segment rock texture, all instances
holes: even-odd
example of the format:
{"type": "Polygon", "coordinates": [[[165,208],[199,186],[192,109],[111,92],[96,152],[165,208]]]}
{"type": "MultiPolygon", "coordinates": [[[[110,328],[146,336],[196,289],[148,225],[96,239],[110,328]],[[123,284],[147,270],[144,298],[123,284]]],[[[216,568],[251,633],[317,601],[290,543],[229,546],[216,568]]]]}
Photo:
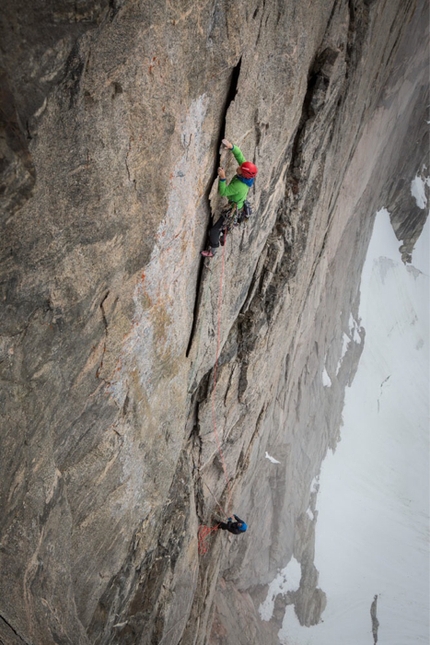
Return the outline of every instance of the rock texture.
{"type": "MultiPolygon", "coordinates": [[[[365,335],[357,319],[360,272],[377,208],[388,206],[406,261],[427,217],[410,196],[410,182],[425,162],[428,143],[425,110],[428,100],[428,8],[424,0],[319,0],[315,2],[156,2],[133,0],[25,2],[6,0],[2,9],[0,89],[1,261],[0,366],[2,415],[0,521],[0,642],[7,644],[183,644],[277,643],[277,628],[286,602],[293,602],[302,625],[318,622],[326,602],[312,558],[317,516],[310,486],[328,449],[338,443],[344,389],[353,378],[365,335]],[[200,257],[210,216],[221,208],[214,183],[223,135],[237,143],[260,170],[251,196],[255,214],[247,226],[234,230],[222,254],[205,266],[200,257]],[[273,621],[262,623],[257,610],[265,586],[293,554],[303,567],[300,588],[292,597],[279,600],[273,621]],[[241,537],[213,534],[208,554],[198,554],[198,527],[222,511],[242,515],[251,528],[241,537]],[[266,451],[281,463],[265,460],[266,451]],[[324,369],[332,385],[323,384],[324,369]]],[[[221,157],[230,177],[235,168],[225,151],[221,157]]]]}

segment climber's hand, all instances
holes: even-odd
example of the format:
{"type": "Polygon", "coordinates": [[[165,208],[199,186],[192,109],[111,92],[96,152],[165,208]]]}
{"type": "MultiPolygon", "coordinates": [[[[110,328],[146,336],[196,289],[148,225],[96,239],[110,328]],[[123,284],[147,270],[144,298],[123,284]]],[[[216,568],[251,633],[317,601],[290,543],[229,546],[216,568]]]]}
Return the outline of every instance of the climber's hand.
{"type": "Polygon", "coordinates": [[[218,170],[218,175],[220,179],[225,179],[226,177],[224,169],[221,167],[219,167],[218,170]]]}
{"type": "Polygon", "coordinates": [[[231,149],[233,148],[233,144],[226,139],[224,139],[223,138],[222,143],[226,148],[231,149]]]}

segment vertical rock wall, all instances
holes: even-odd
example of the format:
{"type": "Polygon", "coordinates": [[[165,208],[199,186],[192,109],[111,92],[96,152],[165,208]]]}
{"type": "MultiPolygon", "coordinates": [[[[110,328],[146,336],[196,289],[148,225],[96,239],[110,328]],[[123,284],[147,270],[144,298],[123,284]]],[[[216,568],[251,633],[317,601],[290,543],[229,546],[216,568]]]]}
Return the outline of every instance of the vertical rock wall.
{"type": "MultiPolygon", "coordinates": [[[[84,2],[6,3],[2,17],[1,108],[1,281],[0,340],[1,402],[0,639],[6,643],[234,643],[277,642],[274,625],[262,625],[254,608],[263,586],[294,553],[302,565],[302,582],[295,609],[305,625],[317,621],[325,603],[313,562],[313,520],[306,514],[311,482],[326,451],[337,443],[344,388],[354,373],[364,332],[351,332],[351,320],[358,312],[358,278],[379,196],[398,169],[392,154],[401,149],[411,161],[402,173],[412,180],[422,159],[407,134],[423,137],[424,119],[421,108],[427,88],[425,50],[425,3],[322,0],[315,2],[178,2],[84,2]],[[233,231],[222,256],[204,266],[200,257],[211,212],[221,207],[214,186],[220,140],[225,134],[260,168],[252,199],[255,215],[246,226],[233,231]],[[237,540],[216,534],[207,556],[198,556],[197,530],[221,508],[245,516],[251,530],[237,540]],[[214,418],[222,443],[224,469],[214,434],[214,418]],[[356,338],[342,356],[342,334],[356,338]],[[325,368],[333,385],[326,389],[321,378],[325,368]],[[266,451],[277,458],[279,466],[263,458],[266,451]]],[[[423,212],[411,219],[405,193],[391,181],[390,194],[408,251],[423,225],[423,212]]],[[[221,156],[230,177],[235,169],[226,152],[221,156]]]]}

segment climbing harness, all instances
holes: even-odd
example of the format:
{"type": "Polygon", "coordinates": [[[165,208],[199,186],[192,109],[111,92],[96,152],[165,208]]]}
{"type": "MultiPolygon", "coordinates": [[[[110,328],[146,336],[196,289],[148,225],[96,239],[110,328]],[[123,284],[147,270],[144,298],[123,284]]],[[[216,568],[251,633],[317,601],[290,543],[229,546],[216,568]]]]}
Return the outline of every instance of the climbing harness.
{"type": "MultiPolygon", "coordinates": [[[[243,206],[240,210],[237,208],[237,204],[233,204],[233,206],[230,206],[222,212],[221,217],[224,217],[225,222],[223,227],[221,230],[222,235],[226,231],[225,236],[227,232],[230,232],[233,227],[236,227],[241,224],[248,221],[249,218],[252,214],[252,208],[248,200],[245,200],[243,206]]],[[[220,245],[223,245],[222,241],[220,245]]]]}
{"type": "Polygon", "coordinates": [[[238,220],[238,213],[237,204],[232,204],[234,205],[230,206],[222,212],[221,216],[224,217],[224,225],[222,230],[226,232],[224,233],[230,232],[233,226],[237,226],[238,220]]]}

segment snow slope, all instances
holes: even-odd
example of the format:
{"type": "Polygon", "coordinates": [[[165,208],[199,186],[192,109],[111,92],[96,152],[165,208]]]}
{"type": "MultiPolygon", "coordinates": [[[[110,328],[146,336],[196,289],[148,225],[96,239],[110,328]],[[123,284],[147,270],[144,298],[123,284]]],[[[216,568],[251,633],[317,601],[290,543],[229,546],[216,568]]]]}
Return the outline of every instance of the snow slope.
{"type": "MultiPolygon", "coordinates": [[[[319,625],[309,628],[299,626],[292,604],[287,609],[282,629],[279,634],[280,642],[286,645],[370,645],[373,641],[370,606],[377,594],[378,645],[407,645],[415,643],[429,644],[429,291],[429,225],[428,220],[413,255],[413,266],[406,266],[401,262],[396,239],[386,209],[378,212],[362,276],[360,318],[366,330],[365,346],[354,382],[346,393],[342,438],[334,454],[329,453],[322,466],[319,482],[315,564],[320,572],[319,585],[327,594],[327,608],[319,625]]],[[[261,613],[266,615],[270,601],[261,613]]]]}

